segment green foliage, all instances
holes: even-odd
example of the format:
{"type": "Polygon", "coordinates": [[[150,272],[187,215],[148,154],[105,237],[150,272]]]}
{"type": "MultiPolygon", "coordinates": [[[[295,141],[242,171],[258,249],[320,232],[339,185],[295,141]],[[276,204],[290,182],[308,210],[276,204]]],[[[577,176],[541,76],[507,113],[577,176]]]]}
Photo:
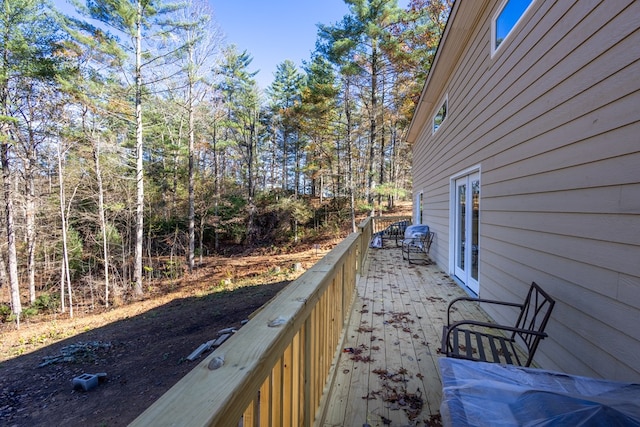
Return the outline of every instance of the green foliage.
{"type": "Polygon", "coordinates": [[[145,233],[149,236],[157,237],[174,234],[176,230],[186,230],[186,222],[185,218],[179,217],[173,217],[167,218],[154,216],[147,221],[145,233]]]}
{"type": "MultiPolygon", "coordinates": [[[[67,253],[68,257],[70,274],[72,279],[77,277],[77,275],[82,273],[84,268],[83,261],[83,243],[81,235],[76,229],[69,227],[67,234],[67,253]]],[[[62,240],[57,245],[58,256],[62,259],[63,247],[62,240]]]]}
{"type": "MultiPolygon", "coordinates": [[[[120,232],[114,224],[108,223],[106,225],[106,237],[108,245],[120,245],[122,242],[122,237],[120,232]]],[[[103,244],[102,240],[103,238],[102,233],[98,233],[97,240],[99,244],[103,244]]]]}
{"type": "Polygon", "coordinates": [[[240,213],[243,212],[247,204],[247,201],[241,194],[235,193],[223,195],[219,208],[218,214],[223,221],[232,219],[237,218],[240,213]]]}
{"type": "Polygon", "coordinates": [[[394,183],[386,183],[377,186],[374,190],[374,194],[378,195],[387,196],[391,196],[395,198],[401,198],[406,197],[408,193],[406,189],[402,188],[398,188],[394,183]]]}
{"type": "Polygon", "coordinates": [[[313,218],[314,212],[307,199],[281,195],[281,193],[263,193],[258,199],[258,210],[255,221],[257,234],[254,240],[259,243],[268,244],[280,244],[288,242],[292,238],[299,238],[303,232],[302,226],[307,223],[313,218]]]}
{"type": "Polygon", "coordinates": [[[14,320],[13,317],[11,309],[9,305],[1,302],[0,307],[0,321],[3,322],[10,322],[14,320]]]}
{"type": "Polygon", "coordinates": [[[83,242],[81,237],[79,233],[74,228],[70,228],[67,234],[67,244],[69,260],[69,267],[71,271],[78,273],[82,270],[83,248],[83,242]]]}
{"type": "Polygon", "coordinates": [[[31,306],[30,307],[24,308],[21,313],[21,317],[24,319],[30,318],[35,316],[39,314],[39,310],[35,307],[31,306]]]}
{"type": "Polygon", "coordinates": [[[356,208],[357,210],[362,212],[365,211],[370,211],[374,209],[373,205],[366,203],[367,202],[363,200],[358,202],[356,208]]]}
{"type": "Polygon", "coordinates": [[[170,260],[165,263],[163,267],[163,273],[164,277],[172,280],[181,277],[184,270],[183,265],[182,259],[176,258],[177,259],[170,260]]]}
{"type": "Polygon", "coordinates": [[[32,303],[31,307],[38,311],[36,312],[51,313],[56,312],[60,305],[59,294],[55,293],[52,294],[48,293],[44,293],[37,297],[33,304],[32,303]]]}
{"type": "Polygon", "coordinates": [[[277,210],[285,213],[289,216],[291,220],[303,224],[309,221],[313,216],[312,210],[305,199],[289,197],[287,198],[282,198],[278,204],[272,207],[277,210]]]}
{"type": "Polygon", "coordinates": [[[64,71],[66,63],[63,57],[55,57],[61,47],[60,43],[64,34],[55,18],[45,3],[39,0],[3,0],[0,12],[0,25],[5,27],[0,32],[1,48],[3,60],[0,72],[0,87],[4,87],[12,74],[22,79],[51,80],[64,71]]]}

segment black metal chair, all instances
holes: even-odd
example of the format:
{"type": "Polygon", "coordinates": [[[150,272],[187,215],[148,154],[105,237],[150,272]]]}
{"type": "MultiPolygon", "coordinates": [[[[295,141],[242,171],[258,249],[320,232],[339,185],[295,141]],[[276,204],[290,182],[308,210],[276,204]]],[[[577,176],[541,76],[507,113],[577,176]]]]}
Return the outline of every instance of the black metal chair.
{"type": "Polygon", "coordinates": [[[401,242],[403,260],[405,259],[412,263],[420,258],[427,262],[430,261],[428,257],[430,248],[436,233],[429,231],[429,226],[422,226],[423,228],[415,228],[415,234],[412,234],[413,230],[410,229],[417,226],[407,227],[407,231],[404,238],[401,242]]]}
{"type": "Polygon", "coordinates": [[[405,233],[406,228],[411,225],[411,220],[403,220],[391,224],[384,229],[380,233],[384,247],[384,241],[395,241],[396,246],[398,246],[403,237],[405,233]]]}
{"type": "Polygon", "coordinates": [[[541,339],[548,337],[544,331],[555,303],[553,299],[533,281],[523,303],[516,303],[467,297],[456,298],[449,303],[447,310],[447,324],[443,328],[441,352],[449,357],[479,361],[518,365],[526,367],[530,366],[541,339]],[[515,307],[520,309],[518,317],[513,326],[496,324],[471,320],[462,320],[451,323],[451,312],[454,305],[462,301],[466,301],[515,307]],[[524,348],[519,352],[516,343],[523,344],[524,348]]]}

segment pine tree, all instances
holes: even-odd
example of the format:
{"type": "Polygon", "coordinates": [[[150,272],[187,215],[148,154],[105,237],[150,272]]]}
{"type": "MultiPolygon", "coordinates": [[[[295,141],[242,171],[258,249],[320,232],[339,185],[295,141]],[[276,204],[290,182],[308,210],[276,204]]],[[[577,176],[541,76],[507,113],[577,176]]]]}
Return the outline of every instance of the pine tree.
{"type": "Polygon", "coordinates": [[[320,48],[330,59],[341,66],[344,73],[360,75],[368,80],[367,90],[362,91],[364,104],[368,111],[369,129],[367,187],[367,200],[372,206],[376,155],[381,155],[384,151],[384,140],[380,137],[384,135],[384,127],[380,132],[379,125],[384,123],[384,114],[380,100],[381,91],[385,87],[380,83],[389,61],[384,54],[384,46],[388,41],[389,37],[388,28],[400,18],[400,10],[397,4],[397,0],[345,0],[350,9],[350,14],[344,17],[339,24],[332,26],[319,26],[320,48]],[[380,148],[376,147],[380,141],[380,148]]]}
{"type": "Polygon", "coordinates": [[[294,181],[293,185],[294,195],[299,195],[300,173],[300,161],[301,141],[299,135],[296,135],[296,124],[300,122],[295,118],[295,107],[299,105],[303,78],[292,61],[286,60],[278,65],[274,77],[274,81],[267,90],[273,115],[280,130],[282,163],[282,189],[285,191],[289,190],[289,184],[290,156],[293,155],[294,161],[294,181]]]}
{"type": "Polygon", "coordinates": [[[301,132],[309,138],[309,146],[307,152],[306,172],[310,175],[312,183],[312,195],[319,194],[322,201],[325,185],[333,184],[333,194],[337,194],[339,190],[336,186],[333,171],[334,166],[338,169],[336,175],[340,176],[340,163],[338,159],[338,138],[336,127],[338,120],[338,97],[340,91],[332,65],[325,57],[315,54],[309,64],[305,64],[306,78],[306,85],[302,88],[301,101],[298,114],[301,132]],[[328,179],[325,183],[325,175],[328,179]]]}
{"type": "Polygon", "coordinates": [[[410,121],[424,83],[444,29],[453,1],[449,0],[411,0],[406,10],[402,13],[401,18],[390,26],[389,31],[391,36],[385,46],[385,52],[389,57],[396,75],[395,91],[396,97],[395,103],[405,127],[410,121]]]}
{"type": "Polygon", "coordinates": [[[247,71],[253,59],[246,51],[240,53],[233,44],[224,50],[222,64],[218,71],[222,80],[216,87],[221,94],[226,112],[226,116],[223,123],[224,131],[223,140],[235,148],[239,159],[241,163],[240,174],[241,181],[244,185],[247,204],[247,221],[245,243],[249,245],[253,245],[256,232],[254,228],[254,222],[256,210],[255,200],[257,161],[257,148],[260,122],[259,118],[260,96],[256,82],[253,78],[257,72],[247,71]]]}

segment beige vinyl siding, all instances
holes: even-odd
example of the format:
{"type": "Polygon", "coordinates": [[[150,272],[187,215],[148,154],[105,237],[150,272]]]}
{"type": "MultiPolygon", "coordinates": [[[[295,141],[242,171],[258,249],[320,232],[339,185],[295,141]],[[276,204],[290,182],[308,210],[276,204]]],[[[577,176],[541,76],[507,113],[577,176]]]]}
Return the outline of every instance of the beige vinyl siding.
{"type": "MultiPolygon", "coordinates": [[[[618,0],[609,2],[552,2],[537,0],[494,58],[490,58],[490,21],[500,2],[494,0],[482,11],[454,70],[445,81],[430,82],[440,88],[434,99],[448,93],[449,109],[446,123],[431,137],[428,119],[414,144],[414,186],[425,192],[425,219],[437,236],[431,251],[435,261],[446,269],[449,264],[450,177],[474,165],[481,165],[480,234],[480,296],[513,300],[521,299],[530,281],[535,280],[559,300],[548,329],[550,337],[542,343],[536,361],[544,367],[578,374],[625,380],[640,379],[640,216],[640,2],[618,0]]],[[[456,47],[444,44],[443,57],[456,47]]],[[[499,320],[507,316],[500,311],[490,313],[499,320]]]]}

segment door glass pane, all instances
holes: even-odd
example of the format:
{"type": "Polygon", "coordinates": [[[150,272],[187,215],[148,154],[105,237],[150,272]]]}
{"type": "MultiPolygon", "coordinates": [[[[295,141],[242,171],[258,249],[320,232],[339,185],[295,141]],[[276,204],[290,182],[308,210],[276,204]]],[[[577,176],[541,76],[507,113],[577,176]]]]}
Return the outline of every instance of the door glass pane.
{"type": "Polygon", "coordinates": [[[478,280],[478,275],[479,229],[479,211],[480,181],[476,179],[471,181],[472,193],[472,213],[471,236],[472,240],[471,267],[471,275],[473,279],[478,280]]]}
{"type": "Polygon", "coordinates": [[[458,268],[464,270],[465,266],[465,254],[464,252],[465,248],[466,226],[466,214],[465,207],[466,189],[466,185],[464,184],[458,186],[458,193],[457,197],[458,203],[458,215],[457,222],[458,234],[456,263],[458,268]]]}

